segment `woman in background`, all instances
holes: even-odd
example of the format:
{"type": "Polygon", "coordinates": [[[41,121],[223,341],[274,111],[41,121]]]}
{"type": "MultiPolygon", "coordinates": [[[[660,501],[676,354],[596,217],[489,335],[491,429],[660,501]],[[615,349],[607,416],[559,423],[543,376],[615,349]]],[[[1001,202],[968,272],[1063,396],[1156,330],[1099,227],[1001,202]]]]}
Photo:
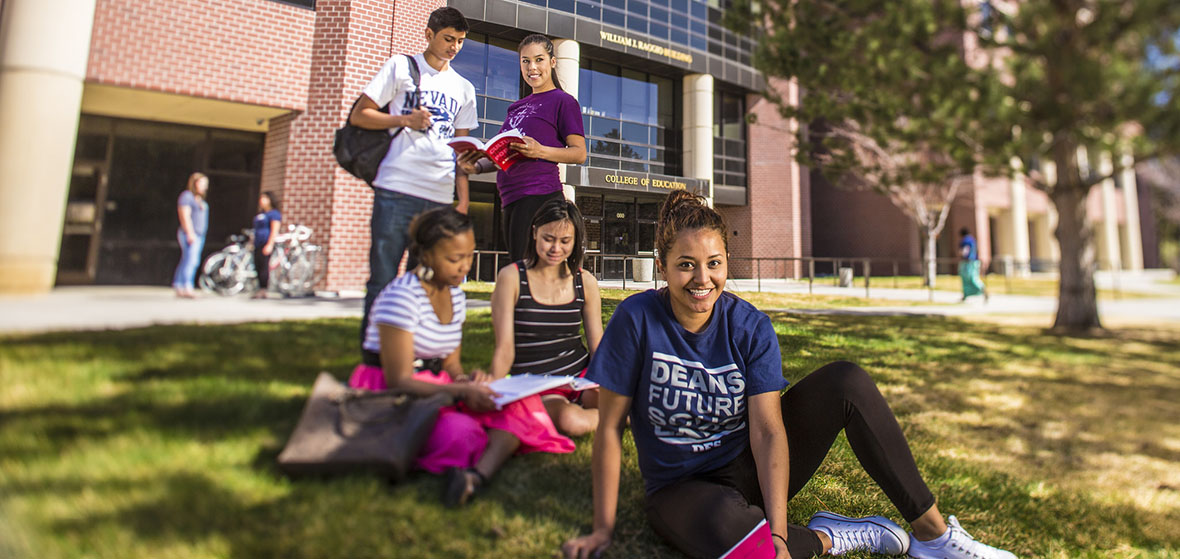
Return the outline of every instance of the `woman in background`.
{"type": "Polygon", "coordinates": [[[186,190],[181,193],[178,199],[177,208],[180,225],[176,234],[181,250],[181,257],[175,272],[172,285],[178,297],[187,298],[195,298],[194,287],[197,269],[200,264],[202,252],[208,227],[209,206],[205,198],[209,183],[208,177],[201,172],[194,172],[189,177],[186,190]]]}
{"type": "Polygon", "coordinates": [[[254,261],[260,288],[253,294],[253,298],[266,298],[268,289],[270,266],[270,257],[273,253],[276,238],[281,226],[281,215],[271,192],[263,192],[259,198],[258,205],[259,213],[253,218],[254,240],[254,261]]]}

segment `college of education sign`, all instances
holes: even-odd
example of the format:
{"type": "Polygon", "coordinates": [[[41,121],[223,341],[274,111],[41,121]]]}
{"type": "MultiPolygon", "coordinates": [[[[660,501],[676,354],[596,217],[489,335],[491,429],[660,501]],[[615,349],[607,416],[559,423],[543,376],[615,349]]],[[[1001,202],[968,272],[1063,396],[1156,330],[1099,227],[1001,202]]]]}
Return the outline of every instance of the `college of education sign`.
{"type": "Polygon", "coordinates": [[[621,171],[589,167],[571,167],[567,171],[566,181],[572,185],[651,193],[666,194],[673,190],[685,190],[705,196],[709,196],[709,181],[705,179],[696,179],[648,173],[621,171]]]}
{"type": "Polygon", "coordinates": [[[618,34],[605,31],[600,31],[600,39],[607,42],[644,51],[663,56],[689,64],[694,60],[691,54],[679,51],[644,41],[618,34]]]}

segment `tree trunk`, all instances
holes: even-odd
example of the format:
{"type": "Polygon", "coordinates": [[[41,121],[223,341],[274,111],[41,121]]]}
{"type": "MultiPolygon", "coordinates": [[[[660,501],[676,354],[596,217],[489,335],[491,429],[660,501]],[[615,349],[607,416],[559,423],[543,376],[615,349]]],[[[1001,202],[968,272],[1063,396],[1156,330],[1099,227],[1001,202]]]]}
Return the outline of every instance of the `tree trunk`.
{"type": "Polygon", "coordinates": [[[925,235],[926,239],[926,255],[925,278],[925,285],[929,287],[936,287],[937,265],[937,237],[930,227],[926,227],[925,235]]]}
{"type": "Polygon", "coordinates": [[[1067,332],[1082,332],[1101,327],[1097,306],[1094,278],[1096,263],[1093,241],[1093,227],[1087,217],[1086,201],[1087,195],[1074,166],[1075,177],[1059,177],[1058,182],[1050,196],[1058,212],[1058,224],[1055,232],[1060,248],[1059,298],[1054,329],[1067,332]]]}

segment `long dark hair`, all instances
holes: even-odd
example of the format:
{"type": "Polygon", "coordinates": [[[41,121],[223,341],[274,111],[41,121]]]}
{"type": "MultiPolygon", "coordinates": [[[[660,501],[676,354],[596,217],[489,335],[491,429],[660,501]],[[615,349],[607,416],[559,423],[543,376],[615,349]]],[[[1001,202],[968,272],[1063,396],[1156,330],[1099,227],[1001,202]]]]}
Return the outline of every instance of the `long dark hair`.
{"type": "Polygon", "coordinates": [[[411,223],[409,231],[411,244],[410,251],[418,259],[442,240],[450,238],[473,229],[473,224],[470,217],[457,211],[452,206],[446,206],[424,212],[415,217],[411,223]]]}
{"type": "Polygon", "coordinates": [[[705,199],[698,195],[682,190],[677,190],[669,194],[660,208],[656,232],[656,247],[659,252],[658,259],[666,266],[666,257],[681,232],[688,230],[706,229],[715,231],[720,235],[727,254],[728,252],[728,230],[723,217],[714,209],[707,205],[705,199]]]}
{"type": "Polygon", "coordinates": [[[566,261],[567,266],[570,273],[578,273],[581,268],[584,252],[585,227],[583,217],[580,211],[574,203],[563,198],[548,201],[538,209],[533,218],[525,256],[526,267],[534,267],[537,263],[538,259],[536,251],[536,232],[541,227],[547,224],[564,220],[569,221],[574,229],[574,239],[570,254],[566,261]]]}
{"type": "MultiPolygon", "coordinates": [[[[545,49],[547,53],[551,58],[555,59],[555,48],[551,40],[546,36],[542,34],[533,34],[524,38],[518,45],[518,54],[522,51],[525,46],[532,44],[541,44],[545,49]]],[[[563,89],[559,82],[555,67],[551,69],[551,76],[555,87],[559,89],[563,89]]]]}

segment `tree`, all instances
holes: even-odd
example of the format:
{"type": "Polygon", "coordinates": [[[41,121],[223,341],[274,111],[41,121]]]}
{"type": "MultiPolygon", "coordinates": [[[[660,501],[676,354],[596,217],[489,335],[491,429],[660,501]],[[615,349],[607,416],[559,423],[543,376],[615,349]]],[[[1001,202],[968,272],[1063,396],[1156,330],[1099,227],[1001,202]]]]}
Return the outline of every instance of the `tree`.
{"type": "MultiPolygon", "coordinates": [[[[964,171],[975,170],[994,175],[1011,175],[1010,161],[1021,161],[1028,183],[1048,193],[1060,217],[1056,234],[1061,251],[1059,301],[1054,327],[1068,332],[1100,327],[1093,276],[1096,265],[1085,201],[1092,187],[1122,171],[1124,162],[1180,152],[1180,112],[1176,106],[1180,68],[1176,37],[1180,22],[1180,4],[1170,0],[1052,0],[1007,4],[950,0],[899,0],[885,3],[856,0],[763,0],[736,0],[729,12],[731,26],[759,30],[755,64],[766,76],[795,79],[806,93],[798,107],[780,106],[785,114],[809,123],[818,117],[830,122],[855,122],[880,145],[904,153],[927,151],[942,154],[964,171]],[[1113,155],[1109,174],[1092,166],[1083,174],[1078,151],[1113,155]],[[1053,162],[1054,173],[1039,172],[1040,161],[1053,162]]],[[[915,169],[932,182],[956,175],[945,168],[915,169]]]]}
{"type": "Polygon", "coordinates": [[[797,160],[820,171],[833,185],[873,190],[885,196],[923,230],[926,283],[933,286],[937,240],[954,200],[970,177],[994,164],[985,157],[976,138],[989,119],[993,119],[999,102],[997,80],[989,71],[971,67],[964,57],[961,35],[952,29],[965,25],[966,12],[953,2],[902,2],[770,0],[759,4],[738,0],[727,13],[730,26],[751,31],[759,38],[754,54],[755,64],[767,77],[796,79],[803,93],[795,106],[768,92],[784,116],[808,124],[799,128],[797,160]]]}
{"type": "Polygon", "coordinates": [[[1180,61],[1176,60],[1180,5],[1172,0],[1054,0],[1006,6],[996,4],[988,16],[967,31],[979,37],[981,49],[1002,66],[1006,108],[985,139],[986,148],[1023,161],[1031,185],[1047,193],[1060,216],[1056,233],[1061,253],[1059,299],[1055,328],[1066,331],[1079,331],[1101,327],[1095,298],[1093,228],[1087,215],[1086,200],[1093,186],[1121,172],[1129,161],[1143,161],[1180,152],[1180,111],[1176,105],[1180,86],[1180,61]],[[1036,172],[1037,160],[1053,162],[1053,174],[1036,172]],[[1111,158],[1109,170],[1093,163],[1102,156],[1111,158]],[[1078,153],[1089,154],[1090,165],[1081,166],[1078,153]]]}

